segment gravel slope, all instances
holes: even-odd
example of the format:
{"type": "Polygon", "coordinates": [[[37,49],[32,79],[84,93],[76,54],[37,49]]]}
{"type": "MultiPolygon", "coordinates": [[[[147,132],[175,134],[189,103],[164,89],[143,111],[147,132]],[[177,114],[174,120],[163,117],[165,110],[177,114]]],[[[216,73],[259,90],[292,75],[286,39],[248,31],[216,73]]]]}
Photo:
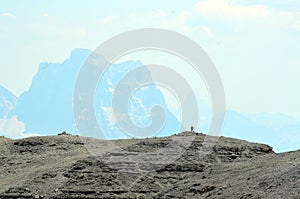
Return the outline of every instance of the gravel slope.
{"type": "Polygon", "coordinates": [[[107,141],[68,135],[37,137],[15,140],[0,137],[0,198],[300,198],[300,151],[296,151],[279,154],[274,153],[271,147],[263,144],[252,143],[235,139],[220,137],[217,143],[209,154],[203,157],[198,155],[202,148],[205,134],[185,132],[171,137],[160,138],[107,141]],[[186,150],[181,145],[182,153],[177,160],[167,165],[163,164],[156,164],[160,160],[156,160],[162,151],[168,159],[176,151],[170,147],[171,140],[185,138],[195,136],[192,143],[186,150]],[[95,151],[86,149],[87,143],[96,147],[95,151]],[[143,158],[142,164],[137,161],[137,157],[143,158]],[[95,152],[102,152],[95,156],[95,152]],[[143,153],[148,154],[139,157],[143,153]]]}

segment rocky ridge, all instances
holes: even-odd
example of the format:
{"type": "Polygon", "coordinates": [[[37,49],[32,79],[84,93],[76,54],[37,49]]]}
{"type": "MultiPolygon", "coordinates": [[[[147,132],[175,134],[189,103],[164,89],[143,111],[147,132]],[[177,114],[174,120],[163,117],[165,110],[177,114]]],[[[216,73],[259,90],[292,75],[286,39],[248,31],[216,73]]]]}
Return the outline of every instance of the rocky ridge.
{"type": "Polygon", "coordinates": [[[0,137],[0,198],[145,198],[300,198],[300,151],[277,154],[267,145],[249,142],[230,138],[220,137],[205,157],[199,155],[203,145],[206,135],[199,133],[184,132],[173,136],[158,138],[134,139],[106,141],[70,135],[65,132],[57,136],[33,137],[16,140],[0,137]],[[173,154],[169,149],[172,140],[190,136],[195,136],[191,144],[183,150],[178,159],[167,164],[158,164],[155,158],[159,155],[158,151],[173,154]],[[98,147],[96,151],[102,153],[96,154],[86,144],[92,144],[98,147]],[[142,162],[138,162],[135,158],[140,154],[147,154],[142,162]],[[137,171],[136,168],[144,168],[137,171]]]}

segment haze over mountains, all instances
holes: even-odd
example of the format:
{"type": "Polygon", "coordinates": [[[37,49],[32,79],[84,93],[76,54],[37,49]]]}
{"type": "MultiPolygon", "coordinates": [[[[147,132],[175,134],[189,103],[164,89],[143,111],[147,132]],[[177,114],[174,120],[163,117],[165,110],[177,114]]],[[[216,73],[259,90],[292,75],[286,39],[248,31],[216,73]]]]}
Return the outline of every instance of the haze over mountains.
{"type": "MultiPolygon", "coordinates": [[[[62,63],[41,63],[38,72],[34,77],[30,88],[18,97],[14,96],[11,92],[0,86],[0,134],[9,137],[14,138],[30,136],[35,134],[44,135],[52,135],[65,130],[73,134],[77,134],[73,118],[72,104],[73,90],[77,75],[82,64],[91,51],[86,49],[74,49],[69,58],[62,63]]],[[[222,135],[257,142],[265,143],[274,147],[277,152],[300,149],[300,122],[293,118],[279,113],[271,114],[267,113],[253,114],[241,113],[231,110],[227,111],[222,135]]],[[[106,137],[110,139],[125,138],[130,137],[120,131],[117,127],[112,118],[111,102],[112,90],[123,76],[129,71],[142,65],[141,61],[129,61],[122,63],[113,65],[107,72],[103,79],[104,82],[98,86],[95,97],[95,107],[98,121],[106,137]]],[[[153,104],[158,104],[164,107],[167,117],[166,125],[163,131],[156,136],[166,136],[177,132],[180,126],[180,122],[168,107],[164,98],[160,90],[155,86],[151,86],[135,94],[130,103],[129,114],[137,125],[142,126],[147,126],[151,121],[147,114],[153,104]]],[[[199,131],[207,131],[209,119],[202,121],[199,131]]],[[[209,118],[208,114],[203,117],[209,118]]],[[[147,78],[152,78],[150,74],[147,78]]]]}

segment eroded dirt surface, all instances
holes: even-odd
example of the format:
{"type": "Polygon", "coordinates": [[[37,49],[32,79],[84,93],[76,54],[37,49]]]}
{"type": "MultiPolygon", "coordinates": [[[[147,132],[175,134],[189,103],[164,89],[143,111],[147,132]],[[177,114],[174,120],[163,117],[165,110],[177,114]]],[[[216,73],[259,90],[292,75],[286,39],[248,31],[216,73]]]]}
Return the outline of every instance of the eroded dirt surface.
{"type": "Polygon", "coordinates": [[[221,137],[211,149],[203,143],[213,142],[214,138],[207,137],[203,134],[186,132],[174,136],[162,138],[137,139],[110,141],[106,141],[69,135],[65,135],[42,137],[34,137],[17,140],[11,140],[0,136],[0,198],[300,198],[300,151],[277,154],[269,146],[235,139],[221,137]],[[191,137],[193,141],[191,145],[187,144],[191,137]],[[207,152],[204,156],[202,152],[207,152]]]}

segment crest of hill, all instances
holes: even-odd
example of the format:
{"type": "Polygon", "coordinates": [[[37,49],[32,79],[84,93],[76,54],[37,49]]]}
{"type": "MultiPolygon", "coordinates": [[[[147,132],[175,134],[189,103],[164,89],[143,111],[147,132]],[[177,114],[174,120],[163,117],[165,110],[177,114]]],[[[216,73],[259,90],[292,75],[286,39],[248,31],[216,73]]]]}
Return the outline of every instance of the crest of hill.
{"type": "Polygon", "coordinates": [[[223,137],[219,137],[209,152],[205,157],[199,157],[205,139],[208,142],[216,138],[201,133],[185,132],[170,136],[139,139],[113,140],[101,140],[73,135],[63,132],[56,136],[31,137],[22,139],[12,140],[2,137],[0,140],[6,140],[4,144],[0,143],[0,198],[183,198],[187,197],[196,198],[296,198],[300,193],[300,174],[300,155],[299,151],[279,154],[274,153],[271,147],[265,144],[253,143],[242,140],[223,137]],[[158,154],[157,150],[164,151],[166,156],[173,151],[168,149],[170,141],[191,136],[194,136],[192,142],[177,159],[167,164],[160,165],[156,169],[143,173],[132,173],[127,170],[139,166],[136,161],[137,154],[146,154],[142,169],[150,167],[157,161],[158,154]],[[91,144],[99,149],[102,155],[98,156],[93,155],[86,145],[91,144]]]}

